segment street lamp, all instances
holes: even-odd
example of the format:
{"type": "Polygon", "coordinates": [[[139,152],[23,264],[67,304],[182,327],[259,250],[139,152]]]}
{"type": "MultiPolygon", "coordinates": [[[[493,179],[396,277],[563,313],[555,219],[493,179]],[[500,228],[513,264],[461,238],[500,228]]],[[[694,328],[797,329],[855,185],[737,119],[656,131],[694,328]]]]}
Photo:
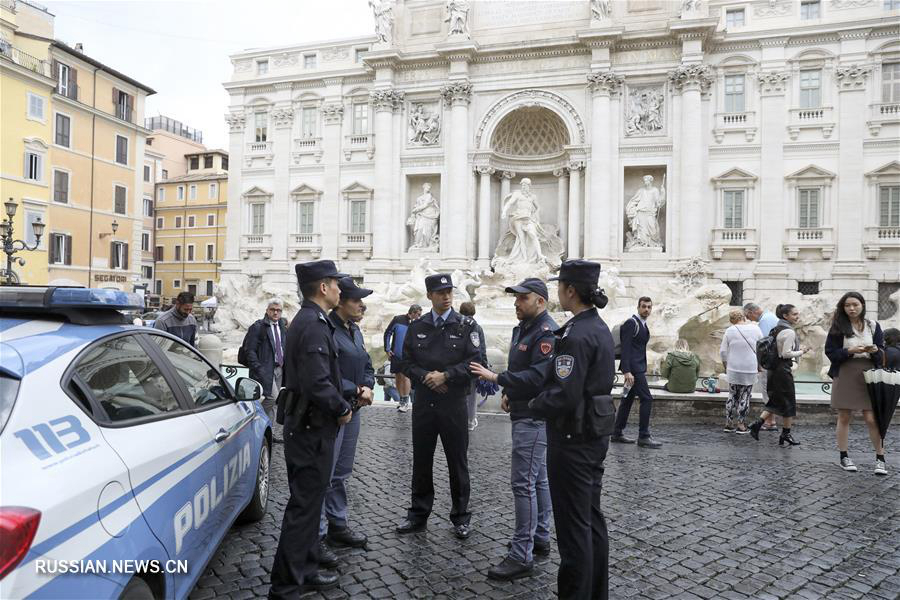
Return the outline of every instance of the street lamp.
{"type": "Polygon", "coordinates": [[[99,234],[99,237],[102,238],[107,237],[113,235],[117,232],[118,226],[118,224],[116,220],[114,220],[111,225],[112,232],[103,232],[99,234]]]}
{"type": "Polygon", "coordinates": [[[6,268],[2,272],[3,284],[10,285],[18,283],[18,277],[12,269],[13,263],[24,266],[26,261],[20,257],[13,257],[17,253],[23,251],[33,251],[38,247],[44,231],[45,225],[39,217],[31,224],[35,238],[35,243],[30,247],[25,240],[14,240],[14,229],[13,218],[17,210],[17,203],[11,198],[4,204],[6,217],[0,225],[0,241],[3,251],[6,255],[6,268]]]}

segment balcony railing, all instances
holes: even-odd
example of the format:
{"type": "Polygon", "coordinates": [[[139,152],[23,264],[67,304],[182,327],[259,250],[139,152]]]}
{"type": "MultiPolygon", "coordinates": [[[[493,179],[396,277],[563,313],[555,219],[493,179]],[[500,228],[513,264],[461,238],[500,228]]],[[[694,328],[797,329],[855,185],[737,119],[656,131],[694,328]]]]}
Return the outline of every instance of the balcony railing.
{"type": "Polygon", "coordinates": [[[834,128],[834,112],[832,107],[816,107],[812,108],[798,108],[790,109],[790,115],[788,128],[791,139],[796,139],[802,129],[821,129],[825,138],[829,138],[834,128]]]}
{"type": "Polygon", "coordinates": [[[80,90],[80,86],[75,85],[71,81],[65,86],[60,85],[62,84],[57,83],[57,93],[63,96],[73,100],[78,101],[81,97],[80,90]]]}
{"type": "Polygon", "coordinates": [[[38,58],[22,51],[6,42],[0,42],[0,56],[5,57],[20,66],[39,74],[49,78],[51,77],[51,67],[49,62],[38,58]]]}
{"type": "Polygon", "coordinates": [[[800,250],[807,249],[820,250],[823,259],[830,259],[834,251],[834,246],[833,229],[830,227],[819,227],[817,228],[791,228],[787,230],[788,236],[788,240],[785,244],[785,253],[789,259],[796,259],[799,254],[800,250]]]}
{"type": "Polygon", "coordinates": [[[746,259],[751,259],[755,258],[758,248],[756,229],[752,228],[717,228],[713,230],[713,238],[710,246],[711,254],[714,259],[721,259],[726,250],[735,250],[744,251],[746,259]]]}
{"type": "Polygon", "coordinates": [[[350,161],[353,151],[366,151],[367,157],[371,160],[374,155],[374,134],[355,134],[345,136],[344,143],[344,148],[345,160],[350,161]]]}
{"type": "Polygon", "coordinates": [[[293,160],[295,164],[299,164],[304,156],[309,155],[313,155],[317,163],[322,159],[322,146],[320,137],[308,137],[294,140],[294,145],[293,160]]]}
{"type": "Polygon", "coordinates": [[[340,240],[340,249],[342,258],[347,258],[350,251],[362,252],[366,258],[371,257],[372,243],[372,233],[342,233],[340,240]]]}
{"type": "Polygon", "coordinates": [[[871,104],[868,125],[871,135],[876,136],[880,133],[881,127],[887,124],[896,123],[900,123],[900,101],[893,103],[889,103],[871,104]]]}
{"type": "Polygon", "coordinates": [[[321,247],[320,234],[316,233],[296,233],[290,235],[289,253],[291,259],[296,259],[299,252],[308,252],[315,260],[321,256],[321,247]]]}
{"type": "Polygon", "coordinates": [[[877,259],[883,249],[900,249],[900,227],[896,226],[890,227],[882,227],[867,227],[866,230],[864,245],[866,256],[871,259],[877,259]]]}
{"type": "Polygon", "coordinates": [[[241,258],[245,259],[249,257],[250,251],[259,252],[265,258],[270,258],[272,250],[270,234],[243,234],[240,252],[241,258]]]}
{"type": "Polygon", "coordinates": [[[247,154],[268,154],[272,152],[272,141],[263,141],[261,142],[249,142],[247,146],[247,154]]]}
{"type": "Polygon", "coordinates": [[[748,142],[751,142],[755,136],[757,129],[755,116],[755,112],[751,111],[743,111],[745,112],[716,113],[716,126],[714,133],[717,143],[721,143],[724,138],[725,133],[729,131],[744,131],[748,142]]]}
{"type": "Polygon", "coordinates": [[[126,105],[116,104],[115,112],[115,116],[120,119],[129,122],[134,122],[133,115],[133,109],[126,105]]]}

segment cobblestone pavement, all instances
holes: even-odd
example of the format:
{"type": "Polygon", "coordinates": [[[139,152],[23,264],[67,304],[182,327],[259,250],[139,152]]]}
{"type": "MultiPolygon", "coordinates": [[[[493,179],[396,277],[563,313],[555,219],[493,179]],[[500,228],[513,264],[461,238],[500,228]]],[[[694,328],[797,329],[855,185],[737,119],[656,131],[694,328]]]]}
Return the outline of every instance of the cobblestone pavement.
{"type": "MultiPolygon", "coordinates": [[[[801,415],[793,433],[803,445],[788,450],[777,447],[777,432],[763,432],[760,442],[705,426],[659,425],[653,432],[666,446],[658,451],[612,444],[606,467],[603,502],[610,532],[611,597],[615,598],[900,599],[900,463],[889,447],[897,448],[897,429],[888,434],[889,477],[874,476],[874,456],[860,418],[851,428],[851,453],[861,472],[845,474],[836,464],[832,427],[804,426],[801,415]]],[[[502,558],[514,523],[509,476],[510,437],[508,417],[484,414],[471,438],[469,457],[472,483],[473,536],[459,542],[450,532],[448,487],[443,452],[435,456],[436,506],[427,533],[401,537],[393,529],[403,518],[408,501],[411,467],[410,416],[388,407],[366,408],[354,475],[349,482],[352,527],[369,535],[369,550],[339,550],[341,589],[305,598],[553,598],[559,557],[555,548],[550,557],[538,563],[535,576],[509,584],[487,580],[485,571],[502,558]]],[[[275,446],[268,515],[259,523],[232,529],[190,598],[248,598],[265,596],[287,493],[282,446],[275,446]]]]}

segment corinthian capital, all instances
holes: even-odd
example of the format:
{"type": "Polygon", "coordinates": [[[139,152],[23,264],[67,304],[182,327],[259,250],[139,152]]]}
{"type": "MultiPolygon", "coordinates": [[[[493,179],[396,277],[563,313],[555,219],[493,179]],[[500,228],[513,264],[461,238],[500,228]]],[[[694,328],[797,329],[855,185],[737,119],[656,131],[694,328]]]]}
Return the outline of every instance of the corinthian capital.
{"type": "Polygon", "coordinates": [[[766,72],[762,72],[757,75],[761,93],[768,95],[779,95],[785,93],[789,76],[787,72],[779,71],[770,71],[766,72]]]}
{"type": "Polygon", "coordinates": [[[866,79],[871,70],[871,65],[853,65],[837,67],[835,71],[835,76],[840,90],[844,91],[861,90],[865,89],[866,79]]]}
{"type": "Polygon", "coordinates": [[[225,119],[231,133],[238,133],[243,131],[245,126],[246,118],[243,113],[229,113],[225,115],[225,119]]]}
{"type": "Polygon", "coordinates": [[[323,105],[321,108],[324,124],[338,124],[341,122],[344,110],[343,104],[338,103],[329,103],[323,105]]]}
{"type": "Polygon", "coordinates": [[[284,128],[291,127],[294,116],[294,112],[292,108],[288,107],[274,108],[270,114],[273,123],[276,128],[284,128]]]}
{"type": "Polygon", "coordinates": [[[669,72],[668,76],[671,83],[679,90],[692,89],[700,89],[702,92],[709,88],[713,80],[712,70],[708,65],[700,64],[682,65],[669,72]]]}
{"type": "Polygon", "coordinates": [[[495,173],[495,169],[490,166],[476,166],[475,169],[476,172],[481,175],[492,175],[495,173]]]}
{"type": "Polygon", "coordinates": [[[466,105],[470,102],[472,90],[472,85],[468,80],[452,81],[441,88],[441,94],[447,106],[452,106],[460,104],[466,105]]]}
{"type": "Polygon", "coordinates": [[[370,92],[369,100],[376,110],[394,110],[399,109],[403,102],[405,94],[404,92],[395,90],[391,88],[386,89],[374,90],[370,92]]]}
{"type": "Polygon", "coordinates": [[[573,172],[579,171],[585,168],[586,164],[582,161],[572,160],[566,166],[566,167],[570,173],[573,172]]]}
{"type": "Polygon", "coordinates": [[[611,71],[605,72],[592,73],[587,76],[588,84],[594,94],[602,94],[609,95],[617,93],[624,81],[624,77],[611,71]]]}

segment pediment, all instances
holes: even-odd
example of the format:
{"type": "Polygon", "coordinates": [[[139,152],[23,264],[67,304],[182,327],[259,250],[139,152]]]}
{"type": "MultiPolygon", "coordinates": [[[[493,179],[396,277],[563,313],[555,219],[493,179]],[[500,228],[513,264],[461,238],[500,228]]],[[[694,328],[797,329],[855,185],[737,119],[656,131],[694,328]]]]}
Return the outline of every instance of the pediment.
{"type": "Polygon", "coordinates": [[[291,193],[292,196],[312,196],[319,197],[323,192],[312,187],[307,184],[303,183],[292,190],[291,193]]]}
{"type": "Polygon", "coordinates": [[[900,161],[894,160],[870,172],[866,173],[866,177],[900,177],[900,161]]]}
{"type": "Polygon", "coordinates": [[[271,193],[257,186],[253,186],[253,187],[243,193],[243,197],[259,197],[263,196],[267,197],[271,197],[271,193]]]}
{"type": "Polygon", "coordinates": [[[755,181],[759,178],[751,173],[740,168],[735,167],[711,179],[711,181],[716,182],[743,181],[741,182],[751,181],[755,181]]]}
{"type": "Polygon", "coordinates": [[[373,189],[366,186],[358,182],[354,182],[347,186],[342,189],[342,193],[346,195],[351,194],[363,194],[370,195],[373,193],[373,189]]]}
{"type": "Polygon", "coordinates": [[[787,179],[801,180],[814,179],[832,179],[836,177],[836,174],[828,170],[816,165],[809,165],[785,177],[787,179]]]}

